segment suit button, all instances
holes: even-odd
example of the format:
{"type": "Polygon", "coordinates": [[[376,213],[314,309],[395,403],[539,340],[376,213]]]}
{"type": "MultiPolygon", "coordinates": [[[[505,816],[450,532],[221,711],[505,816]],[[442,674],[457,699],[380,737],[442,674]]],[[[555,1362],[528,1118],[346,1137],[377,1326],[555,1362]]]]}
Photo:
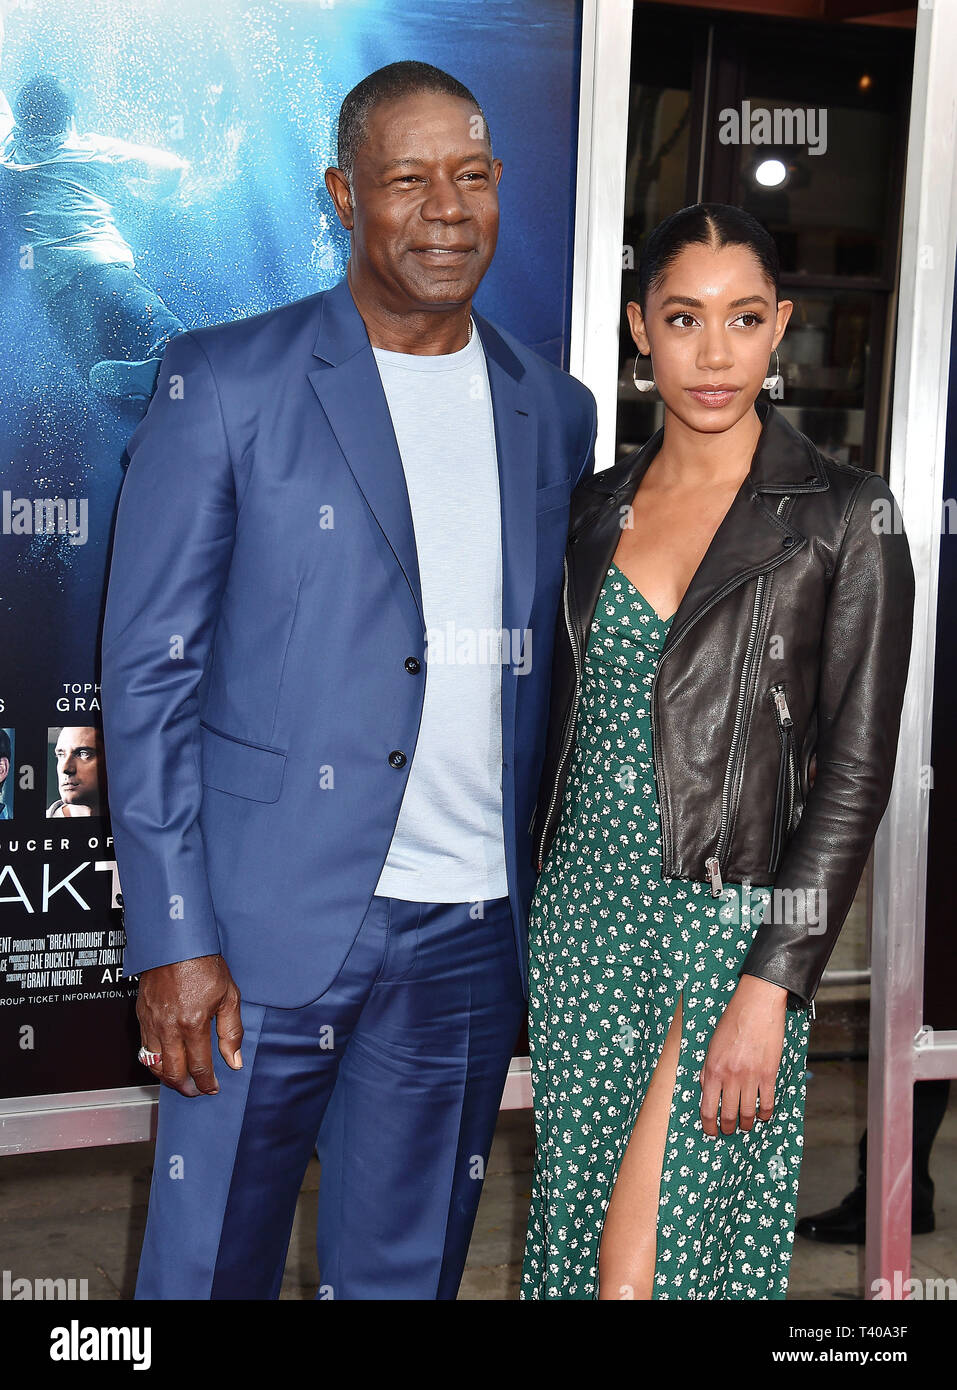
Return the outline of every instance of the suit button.
{"type": "Polygon", "coordinates": [[[405,764],[407,760],[406,755],[400,750],[393,750],[389,755],[389,762],[391,766],[397,769],[402,768],[405,764]]]}
{"type": "Polygon", "coordinates": [[[409,673],[414,674],[418,673],[421,669],[419,660],[413,656],[406,659],[404,663],[405,668],[409,673]]]}

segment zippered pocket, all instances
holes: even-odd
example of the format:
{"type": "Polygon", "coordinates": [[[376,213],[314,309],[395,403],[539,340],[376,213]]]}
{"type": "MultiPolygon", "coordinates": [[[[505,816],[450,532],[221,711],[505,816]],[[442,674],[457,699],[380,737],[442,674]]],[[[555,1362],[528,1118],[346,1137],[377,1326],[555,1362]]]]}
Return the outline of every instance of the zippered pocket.
{"type": "Polygon", "coordinates": [[[785,834],[791,823],[793,816],[797,775],[793,722],[787,701],[784,682],[778,682],[771,686],[768,692],[773,704],[780,743],[780,753],[769,864],[770,872],[775,872],[780,861],[785,834]]]}

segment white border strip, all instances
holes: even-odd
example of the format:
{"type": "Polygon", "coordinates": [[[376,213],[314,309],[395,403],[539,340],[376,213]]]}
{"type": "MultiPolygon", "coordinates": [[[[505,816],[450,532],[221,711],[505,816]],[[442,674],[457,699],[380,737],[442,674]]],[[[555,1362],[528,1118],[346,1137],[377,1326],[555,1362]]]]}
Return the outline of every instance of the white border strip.
{"type": "Polygon", "coordinates": [[[874,849],[868,1113],[867,1228],[864,1295],[872,1297],[877,1279],[909,1279],[911,1255],[911,1124],[914,1080],[921,1076],[957,1075],[956,1034],[922,1031],[923,961],[929,797],[922,773],[930,764],[940,543],[957,229],[957,104],[954,97],[954,74],[957,69],[957,4],[919,0],[905,190],[889,484],[901,508],[915,572],[914,634],[894,785],[874,849]]]}
{"type": "MultiPolygon", "coordinates": [[[[0,1156],[152,1140],[155,1136],[160,1085],[33,1096],[0,1101],[0,1156]]],[[[532,1105],[530,1059],[526,1056],[512,1059],[503,1092],[501,1110],[530,1109],[532,1105]]]]}
{"type": "Polygon", "coordinates": [[[4,1099],[0,1104],[0,1156],[150,1140],[154,1137],[159,1085],[143,1086],[4,1099]]]}
{"type": "Polygon", "coordinates": [[[632,0],[584,0],[571,322],[570,371],[591,389],[598,403],[598,432],[596,446],[596,470],[614,463],[618,399],[618,337],[621,307],[621,274],[630,86],[632,18],[632,0]]]}

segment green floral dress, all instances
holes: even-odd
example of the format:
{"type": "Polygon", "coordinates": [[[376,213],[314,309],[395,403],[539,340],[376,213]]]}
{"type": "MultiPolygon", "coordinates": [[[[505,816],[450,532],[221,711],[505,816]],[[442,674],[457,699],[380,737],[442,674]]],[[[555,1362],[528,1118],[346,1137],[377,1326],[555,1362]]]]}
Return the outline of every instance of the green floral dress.
{"type": "Polygon", "coordinates": [[[713,898],[706,882],[660,877],[659,805],[652,756],[649,692],[668,627],[616,565],[611,564],[599,597],[583,668],[574,756],[566,783],[560,822],[537,885],[530,916],[530,1046],[537,1146],[520,1298],[595,1300],[598,1292],[598,1254],[604,1215],[631,1130],[682,994],[682,1037],[661,1178],[654,1299],[783,1299],[786,1294],[802,1150],[808,1011],[789,1009],[771,1120],[756,1120],[751,1131],[708,1138],[700,1125],[700,1074],[714,1029],[739,979],[738,973],[770,897],[770,889],[725,883],[722,898],[713,898]]]}

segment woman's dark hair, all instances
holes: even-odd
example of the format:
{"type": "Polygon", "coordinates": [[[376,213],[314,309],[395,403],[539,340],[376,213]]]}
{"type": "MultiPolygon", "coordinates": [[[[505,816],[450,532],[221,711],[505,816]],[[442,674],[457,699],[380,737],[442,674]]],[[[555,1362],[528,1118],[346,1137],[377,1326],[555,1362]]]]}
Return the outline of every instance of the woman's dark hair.
{"type": "Polygon", "coordinates": [[[701,244],[717,250],[729,245],[743,245],[751,250],[778,298],[780,266],[777,248],[772,236],[758,220],[742,208],[722,203],[696,203],[675,212],[658,224],[647,237],[639,256],[637,300],[644,314],[647,295],[659,286],[668,268],[688,244],[701,244]]]}

